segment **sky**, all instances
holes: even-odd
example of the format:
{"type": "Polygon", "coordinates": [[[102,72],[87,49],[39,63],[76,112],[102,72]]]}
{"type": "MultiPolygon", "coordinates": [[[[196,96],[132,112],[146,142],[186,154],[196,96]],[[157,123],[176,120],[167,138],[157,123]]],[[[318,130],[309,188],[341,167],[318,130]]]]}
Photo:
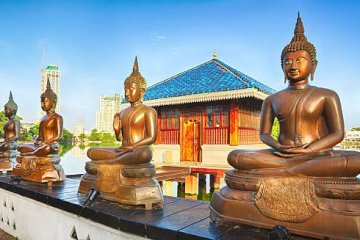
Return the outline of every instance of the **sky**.
{"type": "Polygon", "coordinates": [[[46,0],[10,1],[0,0],[0,105],[7,103],[10,89],[19,108],[18,115],[22,117],[24,122],[35,122],[40,118],[40,72],[43,61],[43,51],[45,51],[45,65],[55,64],[59,66],[62,75],[60,115],[64,115],[64,127],[72,131],[74,124],[84,124],[87,130],[95,129],[96,113],[99,108],[99,96],[105,95],[123,94],[123,81],[131,73],[134,57],[138,56],[140,71],[147,81],[149,86],[210,60],[215,48],[218,54],[218,59],[265,84],[277,90],[285,88],[280,62],[280,55],[283,48],[292,38],[298,10],[300,12],[308,40],[316,46],[318,65],[312,85],[333,89],[339,94],[343,110],[346,130],[360,125],[360,86],[359,82],[360,54],[359,40],[360,36],[360,1],[298,0],[281,0],[277,1],[259,0],[250,0],[144,1],[112,1],[100,0],[56,1],[46,0]]]}

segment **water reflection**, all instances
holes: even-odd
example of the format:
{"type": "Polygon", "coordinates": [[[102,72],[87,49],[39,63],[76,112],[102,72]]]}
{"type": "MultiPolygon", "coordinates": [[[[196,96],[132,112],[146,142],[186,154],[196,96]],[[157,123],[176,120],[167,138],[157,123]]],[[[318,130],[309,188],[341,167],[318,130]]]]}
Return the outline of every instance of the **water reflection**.
{"type": "Polygon", "coordinates": [[[210,174],[196,173],[192,173],[181,180],[177,179],[176,181],[170,180],[165,180],[159,182],[162,188],[164,195],[176,197],[180,197],[188,199],[197,200],[210,201],[212,196],[213,192],[218,190],[222,187],[226,185],[224,179],[223,174],[221,176],[210,174]]]}
{"type": "Polygon", "coordinates": [[[83,174],[85,171],[84,166],[85,168],[85,162],[89,161],[86,155],[86,153],[89,147],[82,148],[79,146],[72,146],[61,158],[61,164],[63,167],[66,175],[70,175],[83,174]]]}

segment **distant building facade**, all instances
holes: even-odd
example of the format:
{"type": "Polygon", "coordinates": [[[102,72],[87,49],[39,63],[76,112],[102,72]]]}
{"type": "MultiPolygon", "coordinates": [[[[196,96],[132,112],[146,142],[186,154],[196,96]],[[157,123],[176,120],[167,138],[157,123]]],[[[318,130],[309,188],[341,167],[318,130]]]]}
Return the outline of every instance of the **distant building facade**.
{"type": "Polygon", "coordinates": [[[35,126],[37,124],[33,123],[21,123],[21,128],[27,131],[29,131],[31,127],[35,126]]]}
{"type": "MultiPolygon", "coordinates": [[[[60,111],[60,102],[61,96],[60,91],[60,87],[61,73],[57,65],[49,65],[45,68],[41,68],[41,93],[45,92],[47,84],[47,79],[49,79],[51,86],[52,90],[56,93],[58,99],[57,101],[57,105],[55,111],[59,113],[60,111]]],[[[46,113],[41,110],[41,115],[43,115],[46,113]]]]}
{"type": "Polygon", "coordinates": [[[74,126],[73,133],[74,137],[78,137],[82,134],[85,134],[85,128],[83,124],[78,124],[74,126]]]}
{"type": "Polygon", "coordinates": [[[353,142],[360,142],[360,131],[346,131],[344,141],[353,142]]]}
{"type": "Polygon", "coordinates": [[[99,99],[99,110],[96,114],[96,128],[98,132],[109,133],[113,133],[113,122],[114,114],[120,111],[120,107],[121,99],[120,94],[116,94],[113,96],[101,96],[99,99]]]}
{"type": "Polygon", "coordinates": [[[257,147],[263,147],[259,138],[260,116],[261,105],[264,99],[275,91],[269,87],[225,64],[215,56],[212,60],[162,81],[148,88],[144,98],[144,104],[155,108],[158,114],[158,134],[153,160],[163,162],[174,162],[185,161],[204,162],[212,164],[225,164],[227,155],[230,151],[237,148],[257,147]]]}

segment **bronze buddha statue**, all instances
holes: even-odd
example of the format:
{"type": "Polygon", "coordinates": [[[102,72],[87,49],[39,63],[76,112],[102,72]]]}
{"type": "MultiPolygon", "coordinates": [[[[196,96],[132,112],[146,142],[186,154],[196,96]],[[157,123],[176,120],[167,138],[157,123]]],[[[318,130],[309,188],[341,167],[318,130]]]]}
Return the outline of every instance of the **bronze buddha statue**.
{"type": "Polygon", "coordinates": [[[55,112],[57,101],[57,95],[51,88],[49,80],[47,80],[47,89],[41,96],[41,109],[47,113],[41,118],[39,126],[39,134],[36,138],[34,144],[25,144],[18,147],[20,154],[17,158],[18,164],[13,175],[17,175],[21,176],[27,180],[38,182],[49,182],[62,181],[64,178],[64,172],[60,164],[60,156],[58,155],[59,149],[59,145],[58,141],[61,139],[63,132],[63,119],[61,115],[55,112]]]}
{"type": "Polygon", "coordinates": [[[283,50],[281,56],[281,63],[285,78],[288,82],[288,87],[266,98],[263,103],[261,112],[260,133],[261,140],[272,148],[254,151],[237,149],[228,154],[228,163],[236,169],[228,172],[225,178],[227,185],[218,193],[214,194],[210,207],[212,219],[216,221],[220,219],[232,220],[243,223],[249,223],[258,226],[269,227],[276,225],[285,225],[292,231],[314,237],[325,236],[337,236],[345,234],[349,237],[360,236],[355,230],[360,214],[360,182],[355,178],[360,172],[360,153],[353,151],[336,151],[331,148],[341,142],[344,136],[344,124],[340,101],[338,95],[332,90],[310,86],[308,81],[309,77],[313,78],[317,64],[315,47],[305,37],[303,24],[299,14],[293,36],[289,44],[283,50]],[[272,128],[275,117],[279,120],[280,128],[278,139],[274,139],[271,135],[272,128]],[[346,230],[331,227],[331,221],[343,219],[349,226],[346,230]],[[350,201],[337,201],[334,206],[334,199],[353,199],[350,201]],[[238,209],[230,212],[230,206],[238,209]],[[328,217],[328,222],[324,222],[324,216],[328,217]],[[357,217],[351,217],[354,213],[357,217]]]}
{"type": "Polygon", "coordinates": [[[16,119],[16,115],[18,108],[17,104],[14,102],[13,97],[11,91],[10,93],[8,102],[4,105],[4,109],[5,115],[8,119],[4,126],[4,131],[5,137],[4,142],[0,142],[0,171],[5,171],[12,170],[12,164],[16,162],[14,160],[17,155],[18,140],[20,137],[20,121],[16,119]]]}
{"type": "Polygon", "coordinates": [[[87,172],[83,177],[79,189],[79,193],[85,193],[95,186],[100,192],[103,198],[121,203],[133,205],[144,205],[148,209],[152,208],[151,204],[154,203],[162,205],[162,198],[161,191],[155,177],[155,169],[154,165],[149,163],[152,159],[152,152],[148,146],[155,143],[157,135],[157,114],[154,108],[145,106],[142,102],[146,88],[146,82],[139,72],[137,58],[135,58],[133,71],[124,83],[125,98],[130,104],[130,106],[115,114],[113,124],[116,139],[121,142],[121,146],[117,148],[92,148],[88,150],[87,155],[92,161],[86,163],[85,168],[87,172]],[[153,191],[153,194],[143,193],[148,190],[153,191]],[[148,198],[141,199],[141,194],[146,195],[148,198]],[[140,198],[135,196],[140,194],[140,198]]]}

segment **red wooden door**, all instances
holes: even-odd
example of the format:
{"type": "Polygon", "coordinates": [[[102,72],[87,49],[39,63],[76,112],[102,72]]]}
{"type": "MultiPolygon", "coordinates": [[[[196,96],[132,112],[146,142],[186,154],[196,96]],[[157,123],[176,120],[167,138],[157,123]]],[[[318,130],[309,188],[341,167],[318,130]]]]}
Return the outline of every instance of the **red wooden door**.
{"type": "Polygon", "coordinates": [[[198,118],[200,118],[197,116],[185,116],[184,119],[182,127],[183,127],[183,140],[181,146],[182,157],[181,160],[188,161],[199,161],[200,139],[200,122],[198,118]]]}

